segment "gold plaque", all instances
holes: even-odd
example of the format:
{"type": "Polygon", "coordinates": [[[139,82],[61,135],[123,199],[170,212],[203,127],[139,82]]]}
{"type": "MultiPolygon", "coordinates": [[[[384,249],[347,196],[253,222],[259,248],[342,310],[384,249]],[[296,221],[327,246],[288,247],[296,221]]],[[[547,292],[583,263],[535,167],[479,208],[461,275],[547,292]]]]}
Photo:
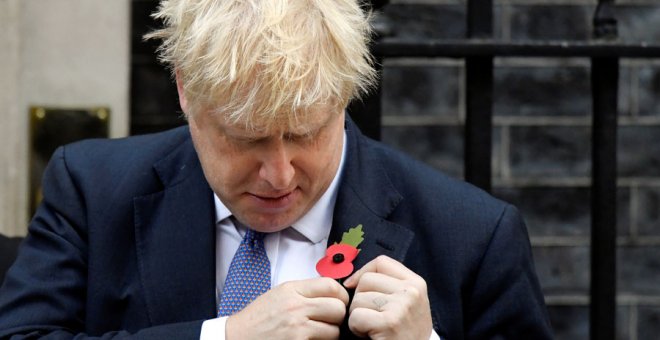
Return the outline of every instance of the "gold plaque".
{"type": "Polygon", "coordinates": [[[104,107],[92,108],[76,108],[72,109],[37,107],[30,107],[30,203],[30,216],[33,215],[42,198],[41,189],[41,178],[48,162],[56,148],[62,145],[88,138],[107,138],[109,134],[110,109],[104,107]]]}

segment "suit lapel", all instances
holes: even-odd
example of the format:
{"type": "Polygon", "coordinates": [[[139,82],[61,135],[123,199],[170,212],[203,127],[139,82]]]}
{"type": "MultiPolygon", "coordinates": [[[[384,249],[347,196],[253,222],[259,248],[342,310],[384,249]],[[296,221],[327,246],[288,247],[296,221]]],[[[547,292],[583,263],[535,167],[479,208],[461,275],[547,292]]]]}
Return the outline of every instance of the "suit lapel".
{"type": "Polygon", "coordinates": [[[149,318],[154,325],[176,322],[196,320],[215,316],[215,238],[213,197],[212,192],[205,179],[189,136],[176,150],[153,166],[163,185],[163,191],[134,198],[135,216],[136,243],[140,276],[144,288],[149,318]]]}
{"type": "MultiPolygon", "coordinates": [[[[328,243],[332,244],[341,240],[343,233],[359,224],[363,225],[364,239],[360,246],[360,252],[353,262],[356,269],[360,268],[370,261],[380,255],[386,255],[403,263],[414,236],[412,231],[387,219],[403,198],[398,192],[383,169],[379,159],[351,120],[347,117],[346,122],[347,144],[347,150],[345,163],[335,205],[333,223],[328,243]]],[[[346,318],[340,328],[340,339],[359,339],[348,328],[348,318],[346,318]]],[[[349,290],[349,294],[352,300],[353,290],[349,290]]]]}
{"type": "Polygon", "coordinates": [[[342,181],[338,190],[334,213],[333,224],[329,239],[329,244],[340,241],[343,233],[359,224],[363,224],[364,240],[360,246],[360,253],[354,262],[355,267],[359,268],[379,255],[386,255],[401,262],[404,260],[414,236],[412,231],[386,219],[403,199],[391,182],[375,154],[365,143],[365,139],[351,120],[347,117],[346,128],[348,142],[345,166],[343,170],[342,181]]]}

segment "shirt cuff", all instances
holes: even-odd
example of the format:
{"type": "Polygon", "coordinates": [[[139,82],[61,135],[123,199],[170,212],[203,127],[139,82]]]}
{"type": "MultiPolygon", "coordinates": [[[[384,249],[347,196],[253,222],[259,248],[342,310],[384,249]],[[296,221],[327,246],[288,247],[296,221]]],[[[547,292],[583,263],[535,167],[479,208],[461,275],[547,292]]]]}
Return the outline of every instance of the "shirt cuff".
{"type": "Polygon", "coordinates": [[[207,320],[203,322],[200,335],[200,340],[225,340],[225,330],[226,322],[229,316],[213,319],[207,320]]]}

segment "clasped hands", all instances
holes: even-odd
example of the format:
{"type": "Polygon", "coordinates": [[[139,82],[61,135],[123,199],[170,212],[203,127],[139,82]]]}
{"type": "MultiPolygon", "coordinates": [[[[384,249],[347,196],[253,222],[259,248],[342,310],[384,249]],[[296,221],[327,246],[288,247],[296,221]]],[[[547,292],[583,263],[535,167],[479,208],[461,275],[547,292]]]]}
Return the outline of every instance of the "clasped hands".
{"type": "Polygon", "coordinates": [[[374,339],[429,339],[432,331],[432,322],[426,284],[422,278],[399,262],[385,256],[381,256],[368,263],[345,280],[343,286],[333,279],[319,278],[288,282],[277,286],[262,295],[238,313],[228,318],[226,325],[226,340],[243,339],[338,339],[340,327],[348,310],[348,324],[351,331],[359,336],[374,339]],[[348,289],[355,288],[355,294],[349,307],[348,289]]]}

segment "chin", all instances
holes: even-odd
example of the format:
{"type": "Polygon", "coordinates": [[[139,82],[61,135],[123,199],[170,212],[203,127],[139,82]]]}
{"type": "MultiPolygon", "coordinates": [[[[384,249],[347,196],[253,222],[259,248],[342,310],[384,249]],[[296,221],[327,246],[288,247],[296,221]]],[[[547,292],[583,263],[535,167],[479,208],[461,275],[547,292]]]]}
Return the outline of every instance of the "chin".
{"type": "Polygon", "coordinates": [[[292,225],[297,219],[293,219],[285,217],[264,216],[262,215],[260,216],[254,216],[248,219],[249,224],[250,228],[258,231],[263,232],[269,233],[276,232],[283,230],[292,225]]]}

